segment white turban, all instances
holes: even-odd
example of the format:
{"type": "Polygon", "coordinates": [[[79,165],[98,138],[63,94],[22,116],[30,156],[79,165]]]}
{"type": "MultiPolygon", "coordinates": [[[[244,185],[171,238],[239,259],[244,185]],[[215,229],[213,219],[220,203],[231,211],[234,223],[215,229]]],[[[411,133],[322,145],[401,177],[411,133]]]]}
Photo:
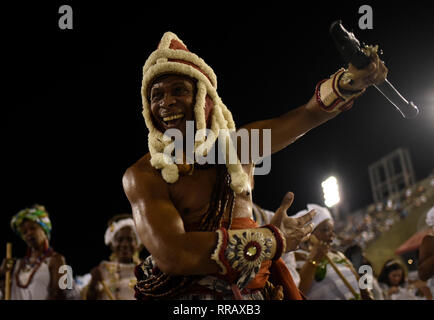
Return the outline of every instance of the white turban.
{"type": "Polygon", "coordinates": [[[430,207],[432,208],[427,212],[426,217],[426,224],[431,227],[434,227],[434,207],[430,207]]]}
{"type": "Polygon", "coordinates": [[[111,223],[110,225],[107,229],[105,233],[105,244],[108,245],[112,243],[117,232],[123,228],[126,227],[130,227],[134,232],[136,239],[137,244],[141,244],[140,239],[136,231],[134,220],[131,218],[126,218],[128,219],[124,219],[111,223]]]}
{"type": "Polygon", "coordinates": [[[307,209],[303,209],[293,216],[291,217],[296,218],[297,218],[306,214],[310,211],[314,209],[315,209],[316,213],[316,214],[312,220],[313,226],[314,224],[314,229],[315,229],[324,221],[328,219],[332,221],[333,223],[333,219],[331,214],[329,210],[325,207],[320,206],[315,204],[307,204],[307,209]]]}

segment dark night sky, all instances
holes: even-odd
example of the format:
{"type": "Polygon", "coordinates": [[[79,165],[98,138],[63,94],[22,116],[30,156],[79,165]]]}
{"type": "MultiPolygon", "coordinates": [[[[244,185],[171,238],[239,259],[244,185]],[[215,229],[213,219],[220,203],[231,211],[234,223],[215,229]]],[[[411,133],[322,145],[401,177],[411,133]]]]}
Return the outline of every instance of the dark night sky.
{"type": "Polygon", "coordinates": [[[3,66],[4,90],[2,128],[3,212],[0,218],[0,258],[6,241],[14,241],[16,255],[23,255],[24,247],[8,227],[10,217],[24,207],[37,203],[44,204],[51,215],[53,226],[53,246],[64,255],[76,274],[83,274],[109,255],[103,237],[108,219],[115,214],[131,211],[120,180],[126,168],[147,152],[147,132],[141,113],[141,71],[147,56],[154,50],[165,30],[174,32],[215,70],[219,83],[218,93],[232,112],[238,127],[253,121],[277,116],[303,104],[310,98],[318,81],[334,73],[342,64],[327,31],[332,21],[339,19],[361,39],[370,44],[380,44],[389,70],[389,80],[420,107],[421,115],[415,120],[406,120],[374,89],[370,89],[350,111],[312,131],[286,149],[272,157],[271,174],[256,178],[254,198],[263,207],[275,210],[286,191],[294,191],[296,198],[290,215],[301,209],[309,202],[322,203],[321,181],[333,173],[341,182],[343,206],[348,212],[372,203],[367,166],[400,146],[410,150],[417,180],[426,177],[433,169],[434,76],[433,6],[423,3],[399,4],[392,8],[372,2],[330,3],[319,6],[310,2],[297,7],[263,6],[250,2],[242,8],[225,5],[162,5],[156,6],[119,3],[93,5],[64,2],[20,4],[3,8],[3,66]],[[358,8],[363,4],[371,4],[374,14],[374,30],[358,29],[358,8]],[[73,7],[74,30],[58,29],[58,7],[68,3],[73,7]]]}

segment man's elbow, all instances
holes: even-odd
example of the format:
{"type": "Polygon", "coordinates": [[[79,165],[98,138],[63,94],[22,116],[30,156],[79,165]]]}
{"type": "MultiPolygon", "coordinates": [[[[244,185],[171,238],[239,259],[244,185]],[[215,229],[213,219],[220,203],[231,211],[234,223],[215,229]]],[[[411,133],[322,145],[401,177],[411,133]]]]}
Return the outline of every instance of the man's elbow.
{"type": "Polygon", "coordinates": [[[122,185],[125,192],[130,189],[132,184],[133,184],[134,178],[134,172],[132,168],[130,166],[124,173],[122,177],[122,185]]]}

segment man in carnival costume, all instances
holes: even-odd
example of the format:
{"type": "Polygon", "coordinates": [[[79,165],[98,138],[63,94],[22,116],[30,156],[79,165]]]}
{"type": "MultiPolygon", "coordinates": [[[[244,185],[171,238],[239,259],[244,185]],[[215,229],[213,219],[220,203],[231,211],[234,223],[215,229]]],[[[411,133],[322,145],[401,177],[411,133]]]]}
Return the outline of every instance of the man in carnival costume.
{"type": "MultiPolygon", "coordinates": [[[[136,269],[137,283],[135,288],[138,299],[303,299],[280,256],[284,253],[296,249],[300,241],[306,241],[313,227],[310,223],[315,211],[296,219],[287,217],[286,212],[293,200],[293,194],[288,192],[270,223],[259,228],[252,218],[252,193],[254,164],[261,160],[251,156],[241,164],[241,150],[236,149],[229,135],[237,130],[230,111],[223,103],[217,92],[217,80],[213,71],[201,58],[189,51],[184,43],[173,33],[167,32],[163,36],[156,51],[149,56],[143,69],[142,93],[143,113],[149,133],[148,138],[149,152],[129,168],[123,178],[124,189],[131,204],[138,234],[151,256],[136,269]],[[223,153],[226,160],[223,166],[196,160],[213,153],[216,149],[223,153]],[[175,128],[183,134],[185,148],[177,147],[166,133],[175,128]],[[190,129],[187,121],[194,121],[196,133],[193,150],[188,151],[189,145],[185,141],[190,129]],[[239,157],[235,161],[230,156],[232,151],[239,157]],[[182,155],[170,152],[183,150],[182,155]]],[[[259,143],[259,154],[266,157],[284,148],[311,129],[331,119],[352,106],[354,99],[363,93],[366,87],[383,82],[388,71],[374,50],[370,53],[373,61],[366,69],[358,70],[350,64],[348,70],[341,69],[330,78],[319,83],[312,98],[304,105],[276,118],[249,124],[243,127],[251,135],[254,129],[271,129],[272,136],[269,148],[259,143]]]]}

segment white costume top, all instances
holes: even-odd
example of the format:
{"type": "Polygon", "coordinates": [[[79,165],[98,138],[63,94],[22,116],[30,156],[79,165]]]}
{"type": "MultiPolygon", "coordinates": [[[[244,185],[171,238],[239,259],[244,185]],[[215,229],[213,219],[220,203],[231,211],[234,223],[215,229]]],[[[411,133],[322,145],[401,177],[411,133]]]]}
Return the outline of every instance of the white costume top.
{"type": "Polygon", "coordinates": [[[381,283],[380,286],[383,290],[386,300],[424,300],[427,298],[416,296],[416,289],[406,283],[404,285],[398,286],[398,292],[388,295],[387,292],[390,288],[387,284],[381,283]]]}
{"type": "MultiPolygon", "coordinates": [[[[326,265],[326,274],[323,280],[317,281],[314,279],[308,293],[306,295],[307,298],[311,300],[345,300],[354,299],[354,296],[334,269],[328,262],[326,265]]],[[[340,252],[339,254],[332,252],[327,253],[331,258],[339,270],[357,293],[360,295],[359,285],[356,277],[349,266],[346,263],[342,262],[342,257],[340,252]]],[[[296,251],[299,258],[297,260],[297,269],[300,270],[306,262],[309,252],[302,249],[296,251]]]]}
{"type": "MultiPolygon", "coordinates": [[[[49,296],[50,275],[49,266],[50,261],[52,257],[47,257],[41,264],[38,269],[35,273],[28,287],[24,288],[19,287],[16,282],[16,274],[20,265],[22,259],[18,259],[14,267],[11,280],[12,284],[11,295],[11,300],[47,300],[49,296]]],[[[26,284],[30,276],[33,271],[33,268],[26,269],[25,266],[18,275],[21,284],[26,284]]]]}
{"type": "MultiPolygon", "coordinates": [[[[134,272],[136,264],[134,263],[127,263],[129,264],[114,262],[106,261],[102,261],[99,266],[101,271],[102,277],[106,285],[109,289],[116,300],[135,300],[134,295],[134,287],[136,279],[134,272]]],[[[98,290],[101,290],[102,298],[100,299],[106,300],[110,300],[110,298],[103,289],[102,284],[99,284],[98,290]]]]}
{"type": "MultiPolygon", "coordinates": [[[[313,300],[345,300],[354,299],[354,296],[334,269],[328,262],[326,268],[326,276],[322,281],[318,281],[314,280],[310,289],[307,295],[307,298],[313,300]]],[[[336,263],[336,261],[340,259],[338,257],[335,261],[335,254],[329,253],[338,269],[343,275],[358,294],[360,295],[358,281],[353,273],[349,267],[344,263],[336,263]]]]}

